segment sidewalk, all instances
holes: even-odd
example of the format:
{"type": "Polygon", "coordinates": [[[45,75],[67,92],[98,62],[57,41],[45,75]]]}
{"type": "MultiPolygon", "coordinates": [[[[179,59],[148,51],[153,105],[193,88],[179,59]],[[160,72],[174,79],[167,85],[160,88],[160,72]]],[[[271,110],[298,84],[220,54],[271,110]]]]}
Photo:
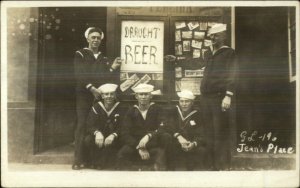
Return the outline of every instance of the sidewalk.
{"type": "Polygon", "coordinates": [[[264,187],[267,185],[285,185],[281,187],[292,187],[288,184],[294,185],[296,181],[292,178],[297,178],[299,174],[294,171],[282,171],[278,172],[274,171],[269,172],[264,170],[254,171],[246,171],[242,172],[238,171],[207,171],[189,172],[185,171],[169,172],[157,172],[122,171],[113,171],[85,169],[76,171],[71,169],[71,165],[67,164],[29,164],[13,163],[9,165],[9,173],[1,174],[2,180],[1,185],[7,187],[136,187],[140,186],[155,187],[199,187],[222,186],[227,185],[230,187],[239,187],[252,185],[256,185],[259,187],[264,187]],[[289,179],[289,182],[283,181],[289,179]]]}
{"type": "MultiPolygon", "coordinates": [[[[71,165],[67,164],[38,164],[20,163],[12,163],[7,165],[9,166],[8,167],[9,171],[73,171],[71,167],[71,165]]],[[[92,171],[92,169],[82,169],[85,171],[92,171]]]]}

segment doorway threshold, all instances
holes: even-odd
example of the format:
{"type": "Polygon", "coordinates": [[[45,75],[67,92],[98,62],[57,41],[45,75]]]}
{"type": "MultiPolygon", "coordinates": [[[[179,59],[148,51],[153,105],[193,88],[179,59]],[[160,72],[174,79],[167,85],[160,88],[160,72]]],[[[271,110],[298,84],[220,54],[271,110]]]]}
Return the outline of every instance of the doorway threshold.
{"type": "Polygon", "coordinates": [[[48,164],[72,164],[74,156],[74,145],[73,143],[69,143],[69,144],[51,149],[44,152],[39,153],[32,156],[31,163],[48,164]]]}

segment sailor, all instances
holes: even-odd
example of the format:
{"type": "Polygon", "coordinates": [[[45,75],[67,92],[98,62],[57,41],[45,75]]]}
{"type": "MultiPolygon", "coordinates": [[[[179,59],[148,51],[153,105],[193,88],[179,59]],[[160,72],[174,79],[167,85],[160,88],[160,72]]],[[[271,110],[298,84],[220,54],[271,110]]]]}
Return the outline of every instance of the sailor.
{"type": "Polygon", "coordinates": [[[104,37],[104,33],[100,28],[94,27],[90,27],[85,31],[84,35],[88,43],[88,47],[82,49],[75,52],[74,67],[74,74],[76,81],[76,113],[77,123],[75,133],[75,146],[74,161],[71,169],[77,170],[84,167],[85,160],[83,156],[83,140],[84,136],[86,119],[90,109],[94,101],[101,99],[101,93],[96,89],[101,85],[107,83],[117,83],[117,79],[119,72],[119,68],[121,64],[121,60],[118,56],[114,61],[110,61],[104,54],[99,51],[99,47],[104,37]]]}
{"type": "MultiPolygon", "coordinates": [[[[116,159],[116,154],[120,147],[119,140],[118,140],[120,133],[120,124],[124,115],[125,107],[118,102],[116,96],[116,90],[118,86],[117,84],[107,84],[101,85],[98,89],[101,94],[102,100],[94,104],[91,109],[88,116],[87,121],[87,128],[86,135],[84,141],[86,148],[87,146],[88,161],[91,168],[101,169],[106,167],[107,164],[114,163],[113,159],[116,159]]],[[[112,166],[115,164],[111,164],[112,166]]]]}
{"type": "Polygon", "coordinates": [[[127,112],[124,118],[121,128],[121,134],[120,138],[123,144],[123,145],[118,154],[118,162],[120,170],[124,170],[129,163],[135,159],[140,159],[154,163],[154,170],[165,170],[166,166],[165,149],[170,143],[171,139],[170,135],[166,133],[158,134],[157,129],[164,124],[164,117],[162,114],[162,108],[158,105],[151,101],[152,97],[151,91],[152,93],[154,86],[147,84],[140,84],[133,89],[138,103],[130,108],[127,112]]]}
{"type": "Polygon", "coordinates": [[[195,95],[189,90],[183,90],[177,93],[179,98],[178,105],[171,109],[169,113],[169,118],[168,125],[164,127],[173,137],[172,150],[170,151],[167,159],[169,163],[169,170],[175,170],[178,162],[183,160],[186,170],[193,170],[196,168],[203,168],[205,164],[206,158],[206,144],[204,136],[204,125],[202,113],[194,107],[194,103],[195,95]]]}
{"type": "Polygon", "coordinates": [[[215,170],[230,170],[230,165],[229,128],[229,112],[232,106],[232,101],[235,93],[238,69],[237,58],[234,49],[233,49],[226,45],[226,36],[227,24],[215,24],[209,29],[208,34],[212,42],[212,51],[207,51],[205,60],[207,60],[204,72],[204,76],[202,80],[200,89],[203,105],[205,121],[207,125],[208,148],[210,148],[210,157],[212,160],[212,168],[215,170]]]}

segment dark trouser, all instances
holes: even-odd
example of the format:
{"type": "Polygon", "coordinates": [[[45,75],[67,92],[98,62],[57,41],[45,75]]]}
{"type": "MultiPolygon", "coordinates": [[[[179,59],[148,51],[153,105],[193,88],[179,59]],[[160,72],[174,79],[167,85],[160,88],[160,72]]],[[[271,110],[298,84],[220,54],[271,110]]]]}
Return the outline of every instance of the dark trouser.
{"type": "MultiPolygon", "coordinates": [[[[150,155],[150,162],[154,162],[154,170],[165,170],[166,168],[166,153],[165,153],[171,142],[171,136],[165,132],[154,137],[150,140],[146,146],[146,148],[148,151],[150,155]]],[[[124,170],[130,163],[130,161],[137,160],[141,160],[141,158],[138,151],[135,146],[124,145],[119,151],[117,156],[118,160],[118,167],[120,170],[124,170]]]]}
{"type": "Polygon", "coordinates": [[[190,151],[187,152],[183,150],[181,146],[178,141],[174,139],[173,142],[172,146],[171,155],[168,155],[167,161],[168,159],[169,163],[169,170],[175,170],[177,165],[180,161],[183,161],[186,168],[186,170],[203,169],[205,169],[206,165],[207,155],[205,148],[199,146],[195,148],[194,148],[190,151]]]}
{"type": "Polygon", "coordinates": [[[117,140],[114,140],[111,146],[105,147],[99,148],[95,143],[95,136],[93,135],[86,135],[84,139],[84,145],[86,149],[87,159],[88,164],[104,167],[109,167],[109,165],[115,165],[116,155],[118,151],[120,148],[117,140]]]}
{"type": "Polygon", "coordinates": [[[89,112],[92,106],[94,100],[92,94],[77,91],[76,98],[76,108],[77,120],[77,124],[75,134],[75,149],[74,160],[74,164],[79,164],[84,163],[84,158],[83,153],[84,155],[83,146],[83,141],[85,133],[86,126],[86,120],[89,112]]]}
{"type": "Polygon", "coordinates": [[[204,114],[206,125],[207,140],[208,150],[211,166],[216,170],[224,170],[230,168],[230,155],[229,136],[230,132],[228,122],[229,122],[228,115],[228,111],[222,112],[221,106],[223,98],[222,96],[202,96],[202,101],[204,114]]]}

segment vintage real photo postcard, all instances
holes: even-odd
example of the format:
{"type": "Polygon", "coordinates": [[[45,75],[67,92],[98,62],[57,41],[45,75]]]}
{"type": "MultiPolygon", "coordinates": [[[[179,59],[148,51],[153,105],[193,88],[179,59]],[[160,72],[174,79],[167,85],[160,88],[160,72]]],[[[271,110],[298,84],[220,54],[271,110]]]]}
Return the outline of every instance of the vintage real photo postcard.
{"type": "Polygon", "coordinates": [[[114,1],[5,1],[1,3],[1,170],[1,185],[5,187],[235,187],[299,187],[299,3],[294,1],[114,1]]]}

